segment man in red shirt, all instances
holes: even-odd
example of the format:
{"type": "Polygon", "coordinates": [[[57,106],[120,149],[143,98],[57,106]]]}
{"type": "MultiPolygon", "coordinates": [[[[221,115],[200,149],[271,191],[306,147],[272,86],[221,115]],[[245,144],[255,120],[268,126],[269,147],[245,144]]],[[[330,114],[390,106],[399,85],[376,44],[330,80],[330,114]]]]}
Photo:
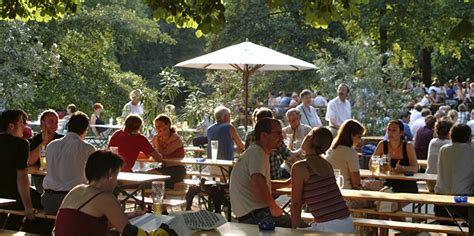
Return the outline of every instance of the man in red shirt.
{"type": "Polygon", "coordinates": [[[118,147],[118,151],[119,155],[123,157],[125,164],[122,168],[122,171],[127,172],[131,172],[137,158],[140,152],[142,152],[147,156],[152,156],[157,162],[162,162],[162,155],[155,150],[150,143],[146,137],[139,133],[141,126],[143,122],[139,116],[135,115],[129,115],[125,121],[125,129],[116,131],[112,136],[108,145],[108,147],[118,147]]]}

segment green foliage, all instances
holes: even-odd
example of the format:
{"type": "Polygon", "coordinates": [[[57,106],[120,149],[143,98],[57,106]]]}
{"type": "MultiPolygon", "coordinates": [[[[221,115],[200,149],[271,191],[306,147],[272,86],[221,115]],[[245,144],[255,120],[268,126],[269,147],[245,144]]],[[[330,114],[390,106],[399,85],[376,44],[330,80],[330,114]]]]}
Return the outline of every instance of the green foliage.
{"type": "Polygon", "coordinates": [[[59,56],[53,52],[48,51],[39,40],[35,38],[33,30],[24,23],[19,21],[5,21],[0,23],[0,106],[9,107],[21,107],[37,98],[37,92],[36,88],[41,85],[41,80],[47,76],[56,74],[59,63],[59,56]]]}
{"type": "Polygon", "coordinates": [[[374,42],[366,38],[349,42],[336,40],[345,56],[336,58],[325,50],[318,50],[315,64],[318,68],[318,72],[321,77],[315,88],[321,91],[331,99],[337,96],[336,89],[338,85],[343,82],[349,85],[350,89],[350,100],[355,102],[352,109],[353,117],[366,125],[369,135],[381,135],[386,123],[385,116],[396,118],[399,114],[406,102],[411,99],[411,95],[402,93],[403,83],[407,80],[403,76],[402,69],[396,64],[389,63],[381,67],[380,62],[382,55],[377,52],[374,48],[374,42]],[[389,78],[385,81],[383,78],[389,78]]]}
{"type": "Polygon", "coordinates": [[[2,0],[0,3],[1,15],[1,19],[17,20],[21,20],[28,21],[26,20],[40,21],[48,21],[54,19],[62,18],[66,13],[75,13],[79,12],[83,0],[57,0],[53,1],[37,0],[2,0]]]}

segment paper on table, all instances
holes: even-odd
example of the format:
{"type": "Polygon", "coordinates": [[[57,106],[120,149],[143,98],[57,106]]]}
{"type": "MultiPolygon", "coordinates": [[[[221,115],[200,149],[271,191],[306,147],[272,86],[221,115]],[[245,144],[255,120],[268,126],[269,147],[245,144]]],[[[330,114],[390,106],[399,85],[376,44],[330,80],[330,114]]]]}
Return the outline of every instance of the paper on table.
{"type": "Polygon", "coordinates": [[[171,216],[154,216],[156,215],[150,213],[146,213],[146,214],[139,216],[130,219],[130,223],[148,232],[158,229],[162,223],[169,224],[167,225],[171,224],[175,217],[171,216]]]}

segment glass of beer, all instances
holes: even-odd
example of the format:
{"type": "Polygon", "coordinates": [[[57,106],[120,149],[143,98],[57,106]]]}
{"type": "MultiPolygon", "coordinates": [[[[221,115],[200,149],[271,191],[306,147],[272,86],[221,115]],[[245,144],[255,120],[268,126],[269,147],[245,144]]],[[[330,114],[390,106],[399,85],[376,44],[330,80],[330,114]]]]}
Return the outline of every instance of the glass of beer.
{"type": "Polygon", "coordinates": [[[162,181],[153,181],[152,184],[152,194],[153,206],[153,210],[155,215],[160,216],[162,213],[162,204],[164,196],[165,188],[165,183],[162,181]]]}
{"type": "Polygon", "coordinates": [[[42,170],[46,170],[46,155],[45,157],[46,151],[46,147],[43,145],[41,145],[40,148],[40,169],[42,170]]]}
{"type": "Polygon", "coordinates": [[[390,174],[391,169],[390,162],[390,157],[388,155],[384,155],[382,156],[381,165],[382,163],[381,167],[381,171],[386,174],[390,174]]]}
{"type": "Polygon", "coordinates": [[[371,169],[373,175],[379,175],[380,173],[380,157],[376,156],[373,156],[371,159],[370,169],[371,169]]]}
{"type": "Polygon", "coordinates": [[[342,174],[341,173],[340,169],[334,169],[334,173],[336,180],[336,182],[339,188],[342,189],[344,186],[344,178],[342,174]]]}

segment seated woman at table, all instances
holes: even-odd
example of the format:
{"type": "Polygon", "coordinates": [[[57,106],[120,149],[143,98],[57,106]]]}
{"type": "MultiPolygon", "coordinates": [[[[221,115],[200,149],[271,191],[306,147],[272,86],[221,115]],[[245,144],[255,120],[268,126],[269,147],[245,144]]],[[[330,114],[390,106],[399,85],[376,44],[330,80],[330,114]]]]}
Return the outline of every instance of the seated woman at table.
{"type": "Polygon", "coordinates": [[[352,218],[336,182],[333,169],[330,163],[322,157],[329,148],[332,141],[332,134],[327,128],[314,128],[305,138],[301,147],[305,153],[306,160],[299,161],[294,164],[292,168],[292,174],[291,215],[292,227],[295,228],[300,225],[302,204],[306,203],[314,219],[310,227],[305,229],[324,232],[354,233],[354,228],[352,218]]]}
{"type": "MultiPolygon", "coordinates": [[[[103,105],[100,103],[95,103],[93,106],[93,112],[90,117],[90,125],[105,125],[105,123],[100,117],[103,110],[103,105]]],[[[96,138],[100,138],[102,133],[108,129],[102,127],[98,127],[92,126],[91,128],[96,138]]]]}
{"type": "MultiPolygon", "coordinates": [[[[162,155],[163,159],[182,159],[185,155],[185,151],[180,137],[177,133],[175,127],[172,126],[172,121],[167,115],[161,114],[156,117],[154,121],[155,127],[157,133],[152,139],[152,146],[162,155]]],[[[184,165],[168,164],[163,163],[161,167],[148,171],[151,173],[159,173],[165,175],[169,175],[172,177],[170,179],[165,181],[165,187],[170,189],[174,188],[174,183],[182,182],[186,174],[186,169],[184,165]]]]}
{"type": "MultiPolygon", "coordinates": [[[[439,152],[443,145],[452,143],[449,136],[449,132],[453,124],[451,121],[437,121],[434,126],[435,138],[430,141],[428,149],[427,164],[426,174],[436,174],[439,172],[437,171],[439,152]]],[[[427,188],[430,192],[434,192],[434,188],[437,181],[426,181],[427,188]]]]}
{"type": "Polygon", "coordinates": [[[332,146],[327,155],[327,161],[332,165],[334,169],[340,169],[341,174],[344,178],[344,189],[360,189],[361,184],[359,160],[357,152],[354,148],[361,142],[361,137],[365,134],[365,129],[357,120],[349,119],[342,124],[332,146]]]}
{"type": "MultiPolygon", "coordinates": [[[[407,143],[404,139],[404,127],[402,122],[398,120],[391,120],[388,124],[387,129],[388,137],[388,141],[381,141],[377,146],[373,156],[380,156],[386,153],[390,158],[391,172],[404,174],[408,172],[415,173],[418,171],[418,167],[416,155],[414,147],[411,143],[407,143]]],[[[389,187],[391,187],[393,192],[419,193],[416,181],[388,180],[384,184],[389,187]]]]}
{"type": "Polygon", "coordinates": [[[141,229],[130,224],[129,218],[142,214],[144,212],[137,212],[125,214],[117,198],[112,194],[117,184],[117,176],[123,164],[123,160],[117,155],[109,151],[95,151],[88,159],[85,170],[89,184],[85,184],[79,185],[72,189],[65,198],[58,212],[55,224],[54,234],[58,236],[67,235],[67,236],[82,235],[108,235],[108,221],[114,227],[123,235],[154,235],[158,236],[173,235],[177,235],[174,231],[169,229],[167,225],[163,225],[155,231],[148,233],[141,229]]]}

